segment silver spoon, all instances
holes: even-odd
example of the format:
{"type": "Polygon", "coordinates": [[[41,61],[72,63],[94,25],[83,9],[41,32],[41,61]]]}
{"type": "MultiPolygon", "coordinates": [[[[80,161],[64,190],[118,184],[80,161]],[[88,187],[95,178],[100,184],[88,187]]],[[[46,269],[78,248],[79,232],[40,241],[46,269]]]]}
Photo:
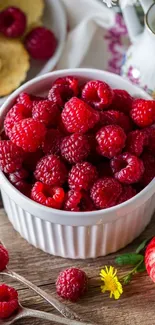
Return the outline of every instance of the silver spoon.
{"type": "MultiPolygon", "coordinates": [[[[55,298],[51,295],[47,293],[43,290],[38,287],[25,278],[7,268],[1,272],[0,273],[1,274],[9,276],[19,281],[30,288],[40,296],[43,298],[55,308],[66,318],[73,320],[82,320],[78,315],[64,304],[57,299],[55,298]]],[[[4,246],[5,248],[5,245],[0,240],[0,244],[4,246]]]]}
{"type": "Polygon", "coordinates": [[[94,324],[93,324],[71,320],[55,315],[54,314],[36,310],[26,308],[19,304],[19,308],[16,314],[12,316],[7,320],[0,320],[0,325],[11,325],[18,320],[30,317],[35,318],[37,318],[51,321],[52,322],[55,324],[56,323],[70,325],[96,325],[94,324]]]}

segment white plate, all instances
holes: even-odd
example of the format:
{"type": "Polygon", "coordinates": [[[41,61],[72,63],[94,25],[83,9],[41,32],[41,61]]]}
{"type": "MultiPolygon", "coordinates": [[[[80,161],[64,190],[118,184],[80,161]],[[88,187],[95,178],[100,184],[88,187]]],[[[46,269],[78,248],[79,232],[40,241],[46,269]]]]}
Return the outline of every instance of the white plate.
{"type": "MultiPolygon", "coordinates": [[[[44,26],[54,31],[58,41],[58,45],[55,53],[52,58],[51,58],[47,61],[42,61],[42,62],[35,60],[31,60],[31,66],[29,71],[28,72],[26,80],[24,82],[28,81],[35,77],[49,72],[52,71],[58,62],[63,50],[65,42],[67,30],[67,22],[65,10],[61,1],[59,0],[44,0],[45,2],[45,6],[43,18],[43,26],[44,26]]],[[[7,96],[0,98],[0,105],[2,105],[4,101],[9,97],[7,96]]]]}

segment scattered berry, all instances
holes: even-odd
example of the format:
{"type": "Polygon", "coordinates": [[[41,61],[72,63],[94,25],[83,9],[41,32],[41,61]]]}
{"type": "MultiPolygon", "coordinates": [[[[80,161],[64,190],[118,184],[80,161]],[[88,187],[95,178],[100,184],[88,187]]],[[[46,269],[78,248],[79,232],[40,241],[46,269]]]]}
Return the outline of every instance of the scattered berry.
{"type": "Polygon", "coordinates": [[[145,264],[148,275],[149,275],[153,282],[155,282],[155,237],[153,237],[149,243],[145,251],[145,264]]]}
{"type": "Polygon", "coordinates": [[[90,81],[86,83],[82,91],[82,99],[95,108],[95,109],[102,110],[109,106],[112,102],[113,98],[113,91],[107,83],[101,81],[93,80],[95,81],[90,81]]]}
{"type": "Polygon", "coordinates": [[[78,300],[87,290],[87,277],[85,272],[79,269],[75,268],[70,268],[61,272],[58,277],[56,282],[56,286],[57,294],[63,298],[74,302],[78,300]]]}
{"type": "Polygon", "coordinates": [[[71,189],[80,190],[89,190],[97,179],[98,178],[98,174],[95,166],[94,166],[88,162],[80,162],[82,163],[78,163],[74,166],[72,168],[69,174],[68,178],[68,182],[69,186],[71,189]]]}
{"type": "Polygon", "coordinates": [[[144,148],[148,143],[148,138],[146,134],[140,130],[136,130],[131,132],[127,135],[126,146],[126,151],[134,155],[139,156],[141,155],[144,149],[144,148]]]}
{"type": "Polygon", "coordinates": [[[53,32],[44,27],[37,27],[33,29],[26,35],[25,42],[25,46],[30,55],[35,59],[42,60],[47,60],[51,57],[52,57],[56,49],[57,45],[57,41],[55,36],[53,32]]]}
{"type": "Polygon", "coordinates": [[[38,181],[42,182],[47,185],[52,186],[61,186],[65,181],[67,177],[67,172],[66,168],[64,164],[59,157],[56,156],[52,154],[41,158],[36,167],[35,174],[34,172],[35,177],[38,181]]]}
{"type": "Polygon", "coordinates": [[[31,198],[35,201],[45,206],[57,209],[61,209],[64,200],[65,194],[63,188],[59,187],[51,187],[47,185],[40,182],[36,182],[33,187],[31,193],[31,198]]]}
{"type": "Polygon", "coordinates": [[[15,124],[11,131],[11,133],[10,137],[11,141],[19,147],[21,147],[24,151],[29,152],[33,152],[37,150],[42,143],[45,137],[46,131],[44,124],[31,118],[27,118],[27,119],[22,120],[15,124]]]}
{"type": "Polygon", "coordinates": [[[66,137],[62,140],[61,147],[61,153],[62,157],[68,161],[70,163],[77,163],[82,161],[86,159],[90,151],[90,146],[88,136],[82,134],[76,133],[66,137]]]}
{"type": "Polygon", "coordinates": [[[75,97],[73,97],[65,104],[65,108],[62,112],[62,120],[68,132],[72,133],[81,132],[79,133],[83,133],[87,132],[90,129],[94,127],[94,125],[98,122],[99,118],[99,113],[92,109],[91,107],[81,100],[75,97]]]}
{"type": "Polygon", "coordinates": [[[152,100],[136,99],[133,102],[131,112],[130,110],[130,115],[133,120],[135,124],[142,128],[152,125],[155,120],[155,101],[152,100]]]}
{"type": "Polygon", "coordinates": [[[7,266],[9,262],[9,256],[8,252],[4,246],[2,245],[0,245],[0,272],[4,270],[7,266]]]}
{"type": "Polygon", "coordinates": [[[8,135],[10,137],[12,130],[13,126],[20,121],[26,118],[30,117],[30,113],[27,109],[23,104],[17,103],[19,104],[16,104],[11,108],[7,114],[5,119],[4,122],[4,127],[6,135],[8,135]]]}
{"type": "Polygon", "coordinates": [[[98,152],[102,155],[108,158],[111,158],[120,153],[124,147],[125,146],[126,136],[122,128],[117,125],[110,125],[103,127],[98,131],[96,135],[96,139],[98,143],[98,152]]]}
{"type": "Polygon", "coordinates": [[[100,120],[99,122],[101,126],[108,125],[118,125],[127,133],[132,130],[132,122],[130,118],[122,112],[111,110],[107,111],[104,111],[100,113],[100,120]]]}
{"type": "Polygon", "coordinates": [[[115,157],[111,160],[111,167],[115,176],[116,179],[122,183],[127,184],[132,184],[137,182],[140,181],[141,178],[144,172],[144,166],[142,160],[141,160],[137,157],[127,152],[115,157]]]}
{"type": "Polygon", "coordinates": [[[102,209],[109,208],[115,205],[116,205],[118,199],[122,192],[122,187],[120,183],[115,179],[111,177],[104,177],[104,178],[97,180],[97,181],[93,186],[91,190],[91,197],[97,209],[102,209]]]}
{"type": "Polygon", "coordinates": [[[120,89],[114,89],[113,91],[114,95],[112,103],[110,107],[109,108],[113,110],[122,112],[126,114],[129,114],[130,111],[132,106],[133,99],[127,91],[120,89]]]}
{"type": "Polygon", "coordinates": [[[25,31],[26,27],[26,16],[23,11],[22,12],[19,8],[13,7],[9,7],[4,10],[0,12],[0,32],[3,33],[6,37],[15,38],[22,36],[25,31]]]}
{"type": "Polygon", "coordinates": [[[141,159],[144,165],[145,170],[144,171],[144,172],[140,181],[140,184],[144,186],[144,187],[148,185],[153,179],[155,176],[155,158],[152,154],[148,152],[144,152],[141,157],[141,159]]]}
{"type": "Polygon", "coordinates": [[[9,140],[0,140],[0,169],[6,173],[13,173],[19,169],[20,169],[24,158],[23,151],[21,148],[19,148],[9,140]]]}
{"type": "Polygon", "coordinates": [[[122,192],[117,202],[117,204],[120,204],[130,199],[136,195],[136,191],[132,186],[128,185],[124,185],[122,188],[122,192]]]}
{"type": "Polygon", "coordinates": [[[22,94],[21,92],[17,98],[17,102],[18,104],[22,104],[27,108],[28,112],[30,112],[31,115],[32,111],[33,103],[30,95],[26,93],[22,92],[22,94]]]}
{"type": "Polygon", "coordinates": [[[78,96],[79,92],[79,90],[78,79],[72,76],[66,76],[68,77],[64,77],[56,79],[56,82],[55,80],[54,85],[58,84],[59,85],[64,85],[68,87],[69,87],[69,90],[70,88],[73,94],[73,96],[78,96]]]}
{"type": "Polygon", "coordinates": [[[32,113],[33,120],[34,119],[43,123],[47,126],[49,127],[52,126],[56,126],[60,115],[60,113],[59,109],[57,105],[51,101],[47,100],[43,100],[36,102],[35,106],[33,106],[32,113]]]}
{"type": "Polygon", "coordinates": [[[62,135],[59,130],[52,128],[50,129],[48,129],[44,140],[42,144],[42,148],[44,153],[47,154],[56,154],[56,155],[60,154],[60,149],[61,143],[63,138],[62,135]]]}
{"type": "Polygon", "coordinates": [[[16,290],[15,289],[4,284],[0,285],[0,318],[3,319],[9,318],[18,308],[19,307],[18,300],[18,294],[16,290]]]}

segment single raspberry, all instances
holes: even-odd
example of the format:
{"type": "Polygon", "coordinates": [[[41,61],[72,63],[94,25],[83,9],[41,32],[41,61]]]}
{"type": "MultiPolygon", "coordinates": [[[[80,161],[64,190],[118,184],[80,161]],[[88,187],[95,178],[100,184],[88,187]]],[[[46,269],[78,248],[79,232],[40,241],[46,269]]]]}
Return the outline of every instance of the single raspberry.
{"type": "Polygon", "coordinates": [[[31,118],[27,118],[16,123],[12,129],[10,137],[11,141],[17,145],[17,146],[22,148],[24,151],[29,152],[35,152],[40,145],[41,145],[44,140],[46,132],[46,128],[45,128],[44,124],[31,118]]]}
{"type": "Polygon", "coordinates": [[[26,23],[27,21],[26,16],[23,11],[22,12],[19,8],[13,7],[9,7],[4,10],[0,12],[0,32],[4,34],[7,38],[8,37],[14,38],[22,36],[25,31],[26,27],[26,23]]]}
{"type": "Polygon", "coordinates": [[[74,166],[72,168],[69,174],[68,178],[68,182],[69,186],[71,189],[80,190],[89,190],[97,179],[98,178],[98,174],[95,166],[94,166],[88,162],[80,162],[82,163],[78,163],[74,166]]]}
{"type": "Polygon", "coordinates": [[[60,112],[58,106],[54,103],[52,101],[46,100],[41,100],[36,103],[32,110],[32,118],[43,123],[47,126],[49,127],[52,126],[56,126],[60,116],[60,112]]]}
{"type": "Polygon", "coordinates": [[[117,204],[120,204],[130,199],[136,195],[136,191],[132,186],[128,185],[124,185],[122,188],[122,192],[117,202],[117,204]]]}
{"type": "Polygon", "coordinates": [[[120,89],[114,89],[113,91],[114,95],[112,103],[110,107],[108,108],[113,110],[122,112],[128,115],[129,111],[130,112],[132,105],[133,99],[127,91],[120,89]]]}
{"type": "Polygon", "coordinates": [[[9,255],[7,249],[2,245],[0,245],[0,272],[4,270],[7,266],[9,262],[9,255]]]}
{"type": "Polygon", "coordinates": [[[57,40],[53,32],[44,27],[37,27],[33,29],[27,34],[27,35],[25,39],[25,46],[30,55],[35,59],[42,60],[47,60],[51,57],[52,57],[56,49],[57,45],[57,40]]]}
{"type": "Polygon", "coordinates": [[[78,300],[80,297],[84,295],[84,294],[87,290],[88,283],[87,278],[87,276],[85,272],[77,268],[72,268],[74,267],[70,268],[69,268],[61,272],[60,273],[57,279],[56,284],[56,290],[58,295],[63,298],[74,302],[78,300]]]}
{"type": "Polygon", "coordinates": [[[66,180],[67,176],[67,172],[66,168],[64,164],[59,157],[56,156],[52,154],[42,158],[38,163],[34,174],[37,180],[42,182],[47,185],[52,186],[61,186],[66,180]]]}
{"type": "Polygon", "coordinates": [[[149,275],[153,282],[155,282],[155,237],[153,237],[149,243],[145,251],[145,264],[148,275],[149,275]]]}
{"type": "Polygon", "coordinates": [[[18,104],[20,103],[16,104],[10,109],[5,118],[4,123],[4,127],[6,135],[10,136],[13,126],[20,121],[31,116],[29,110],[22,104],[18,104]]]}
{"type": "Polygon", "coordinates": [[[24,168],[30,172],[34,172],[35,169],[38,162],[43,156],[43,151],[40,149],[36,150],[38,151],[32,152],[26,152],[24,155],[24,160],[23,164],[24,168]]]}
{"type": "Polygon", "coordinates": [[[144,186],[144,187],[146,186],[154,179],[155,175],[155,158],[152,154],[148,152],[144,152],[141,157],[141,159],[144,165],[145,170],[142,177],[140,181],[140,184],[144,186]]]}
{"type": "Polygon", "coordinates": [[[152,127],[144,128],[142,131],[145,135],[148,140],[147,147],[148,151],[154,155],[155,155],[155,126],[153,125],[152,127]]]}
{"type": "Polygon", "coordinates": [[[111,110],[107,110],[109,111],[104,111],[100,113],[100,119],[99,123],[101,126],[108,125],[118,125],[127,133],[132,130],[132,122],[129,116],[126,115],[122,112],[111,110]]]}
{"type": "Polygon", "coordinates": [[[57,105],[59,106],[57,107],[63,108],[66,102],[68,102],[68,100],[72,98],[74,94],[72,90],[68,85],[60,84],[56,84],[54,85],[53,85],[48,94],[48,99],[53,102],[57,105]]]}
{"type": "Polygon", "coordinates": [[[70,163],[75,163],[80,162],[86,159],[90,151],[90,146],[88,138],[88,136],[86,135],[76,133],[66,137],[62,140],[61,147],[61,153],[62,157],[68,161],[70,163]]]}
{"type": "Polygon", "coordinates": [[[56,84],[68,86],[70,90],[71,89],[73,93],[73,96],[78,96],[79,92],[79,90],[78,79],[72,76],[68,76],[60,78],[59,78],[55,80],[54,85],[56,84]]]}
{"type": "Polygon", "coordinates": [[[51,187],[40,182],[36,182],[33,187],[31,193],[31,199],[32,199],[37,202],[48,207],[54,208],[57,209],[61,209],[64,200],[65,194],[63,188],[59,187],[51,187]]]}
{"type": "Polygon", "coordinates": [[[72,190],[68,191],[65,198],[64,209],[64,210],[69,211],[77,212],[81,210],[80,209],[79,205],[82,198],[82,193],[79,191],[75,190],[72,190]]]}
{"type": "Polygon", "coordinates": [[[31,185],[28,181],[29,175],[28,171],[23,168],[21,168],[21,169],[13,173],[10,173],[8,177],[8,178],[13,185],[21,192],[26,195],[29,196],[29,194],[31,189],[31,185]]]}
{"type": "Polygon", "coordinates": [[[87,82],[82,91],[82,99],[86,101],[88,104],[92,106],[96,109],[102,110],[109,106],[112,102],[113,98],[113,91],[107,83],[100,81],[96,80],[92,80],[92,81],[87,82]]]}
{"type": "Polygon", "coordinates": [[[108,177],[112,177],[113,175],[112,170],[110,165],[110,161],[108,160],[109,159],[105,160],[96,165],[97,170],[99,175],[99,178],[108,177]]]}
{"type": "Polygon", "coordinates": [[[133,102],[131,112],[130,110],[130,115],[133,120],[135,124],[142,128],[152,125],[155,120],[155,101],[152,100],[136,99],[133,102]]]}
{"type": "Polygon", "coordinates": [[[115,205],[116,204],[118,199],[122,192],[122,187],[120,183],[115,179],[111,177],[105,177],[103,178],[98,180],[93,186],[91,190],[91,197],[96,207],[96,208],[101,209],[109,208],[115,205]]]}
{"type": "Polygon", "coordinates": [[[60,148],[63,137],[59,130],[51,128],[52,129],[47,130],[47,132],[44,140],[42,144],[42,148],[44,153],[47,154],[54,154],[59,155],[60,153],[60,148]]]}
{"type": "Polygon", "coordinates": [[[0,140],[0,169],[6,173],[12,173],[16,171],[21,168],[22,163],[24,158],[23,150],[20,148],[19,148],[9,140],[0,140]]]}
{"type": "Polygon", "coordinates": [[[73,97],[65,104],[65,108],[62,112],[62,120],[68,132],[72,133],[81,132],[79,133],[84,133],[88,131],[89,129],[93,128],[96,123],[98,122],[99,118],[99,113],[92,109],[91,107],[81,100],[75,97],[73,97]]]}
{"type": "Polygon", "coordinates": [[[8,318],[17,310],[19,306],[18,301],[18,294],[16,290],[15,289],[4,284],[0,285],[0,318],[3,319],[8,318]]]}
{"type": "Polygon", "coordinates": [[[23,92],[22,93],[21,92],[17,98],[17,103],[22,104],[26,107],[30,114],[32,114],[32,110],[33,104],[31,97],[32,96],[27,93],[23,92]]]}
{"type": "Polygon", "coordinates": [[[103,127],[98,131],[96,135],[96,139],[98,143],[98,152],[102,155],[108,158],[111,158],[120,153],[124,147],[125,146],[126,136],[123,130],[120,126],[116,125],[109,125],[104,127],[103,127]]]}
{"type": "Polygon", "coordinates": [[[127,152],[113,158],[111,161],[111,167],[115,176],[116,179],[125,184],[132,184],[140,181],[141,178],[144,172],[144,166],[142,160],[141,160],[137,157],[127,152]]]}
{"type": "Polygon", "coordinates": [[[145,147],[148,143],[148,138],[146,134],[140,130],[136,130],[131,132],[130,132],[127,137],[126,146],[126,151],[134,155],[139,156],[141,155],[145,147]]]}

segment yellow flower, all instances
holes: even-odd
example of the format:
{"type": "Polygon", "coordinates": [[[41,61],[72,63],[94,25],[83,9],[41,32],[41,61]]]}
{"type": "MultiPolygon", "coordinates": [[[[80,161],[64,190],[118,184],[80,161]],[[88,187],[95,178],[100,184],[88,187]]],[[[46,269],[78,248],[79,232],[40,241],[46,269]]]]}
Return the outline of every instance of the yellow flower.
{"type": "Polygon", "coordinates": [[[110,266],[109,270],[107,266],[106,265],[105,269],[102,269],[100,273],[101,279],[104,283],[105,284],[101,286],[101,292],[110,291],[110,297],[111,299],[113,295],[115,299],[119,299],[121,294],[123,293],[123,291],[122,284],[120,283],[116,274],[117,274],[117,271],[114,267],[110,266]]]}

